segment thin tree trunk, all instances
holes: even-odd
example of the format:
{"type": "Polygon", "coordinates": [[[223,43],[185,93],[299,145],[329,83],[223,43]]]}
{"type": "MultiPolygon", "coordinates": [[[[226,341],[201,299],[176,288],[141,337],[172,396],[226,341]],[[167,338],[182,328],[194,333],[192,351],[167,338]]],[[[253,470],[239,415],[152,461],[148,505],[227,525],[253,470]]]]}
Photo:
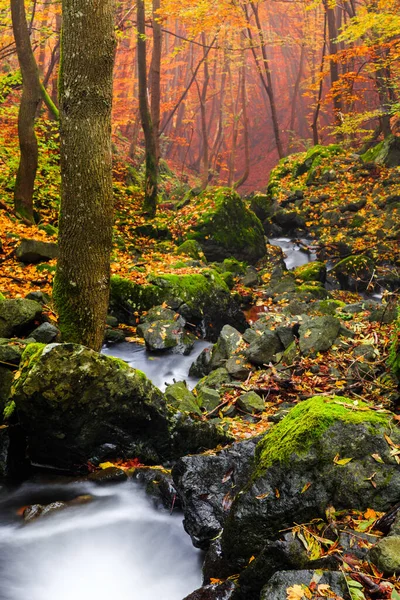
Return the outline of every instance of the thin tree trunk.
{"type": "Polygon", "coordinates": [[[306,49],[305,44],[302,44],[299,62],[299,67],[293,91],[289,129],[288,154],[290,153],[294,137],[294,131],[296,115],[299,113],[298,108],[296,103],[300,87],[301,80],[303,72],[304,61],[306,53],[306,49]]]}
{"type": "Polygon", "coordinates": [[[240,84],[241,92],[242,111],[243,119],[243,138],[244,144],[245,162],[245,166],[243,174],[237,182],[233,185],[234,189],[237,189],[244,184],[247,180],[249,176],[250,172],[250,163],[249,140],[249,131],[248,124],[247,105],[246,82],[246,69],[245,58],[243,55],[243,64],[241,68],[242,73],[241,80],[241,86],[240,84]]]}
{"type": "Polygon", "coordinates": [[[161,92],[161,65],[162,43],[162,28],[159,20],[160,18],[158,11],[161,5],[161,0],[153,0],[153,51],[150,72],[150,79],[151,83],[150,87],[151,93],[151,114],[155,147],[156,151],[156,159],[158,164],[160,156],[160,114],[161,92]]]}
{"type": "MultiPolygon", "coordinates": [[[[336,19],[335,8],[331,7],[329,0],[323,0],[323,4],[325,9],[327,20],[329,44],[329,52],[331,56],[330,63],[330,70],[331,88],[333,96],[333,102],[336,124],[340,125],[342,121],[342,101],[338,92],[335,88],[335,84],[339,81],[339,67],[337,61],[333,57],[337,54],[338,50],[336,39],[338,35],[338,31],[336,23],[336,19]]],[[[338,139],[343,138],[339,134],[338,139]]]]}
{"type": "Polygon", "coordinates": [[[25,10],[24,0],[11,0],[11,11],[14,36],[23,83],[23,88],[18,118],[18,131],[20,150],[20,161],[16,178],[14,193],[14,207],[16,213],[31,222],[34,222],[33,209],[33,197],[34,185],[38,163],[38,145],[34,127],[37,110],[42,97],[38,68],[33,54],[25,10]]]}
{"type": "Polygon", "coordinates": [[[147,86],[147,68],[145,22],[145,9],[144,0],[137,0],[137,31],[138,29],[137,42],[138,76],[139,96],[139,107],[142,125],[145,141],[146,165],[145,182],[145,189],[144,212],[152,217],[156,214],[157,204],[158,182],[158,171],[155,140],[153,126],[148,99],[147,86]]]}
{"type": "Polygon", "coordinates": [[[318,123],[319,115],[321,107],[323,86],[323,75],[327,44],[327,16],[325,12],[324,19],[324,33],[322,54],[320,66],[319,76],[320,80],[318,93],[317,102],[312,124],[313,140],[314,145],[319,144],[318,123]]]}
{"type": "Polygon", "coordinates": [[[109,300],[110,256],[112,244],[113,204],[112,177],[111,124],[113,69],[115,49],[113,0],[63,0],[62,51],[60,81],[60,122],[62,193],[59,229],[59,256],[53,294],[59,316],[59,324],[63,339],[70,342],[81,343],[96,350],[101,349],[109,300]]]}

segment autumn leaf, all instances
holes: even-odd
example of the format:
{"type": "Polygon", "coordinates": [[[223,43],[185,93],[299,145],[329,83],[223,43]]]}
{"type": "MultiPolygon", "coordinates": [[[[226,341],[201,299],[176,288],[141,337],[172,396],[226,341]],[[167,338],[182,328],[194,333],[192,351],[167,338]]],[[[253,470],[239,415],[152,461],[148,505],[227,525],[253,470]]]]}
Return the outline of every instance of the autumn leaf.
{"type": "Polygon", "coordinates": [[[345,458],[341,459],[339,458],[339,454],[338,454],[334,457],[333,462],[337,465],[343,466],[349,463],[352,459],[353,458],[345,458]]]}
{"type": "Polygon", "coordinates": [[[384,462],[380,455],[377,453],[371,455],[374,460],[379,463],[384,464],[384,462]]]}
{"type": "Polygon", "coordinates": [[[287,595],[287,600],[303,600],[305,596],[304,591],[305,593],[305,586],[304,586],[296,584],[286,589],[287,595]]]}

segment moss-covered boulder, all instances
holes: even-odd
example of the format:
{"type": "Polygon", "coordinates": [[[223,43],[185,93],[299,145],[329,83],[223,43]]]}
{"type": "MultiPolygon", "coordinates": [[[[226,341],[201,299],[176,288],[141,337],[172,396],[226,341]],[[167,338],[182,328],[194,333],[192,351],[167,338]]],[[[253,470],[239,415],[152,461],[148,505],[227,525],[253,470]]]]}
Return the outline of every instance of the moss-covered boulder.
{"type": "Polygon", "coordinates": [[[139,325],[137,329],[137,334],[144,338],[146,344],[146,348],[151,351],[164,351],[169,350],[176,354],[189,355],[193,347],[196,339],[195,336],[186,331],[173,320],[157,320],[153,322],[147,321],[139,325]]]}
{"type": "Polygon", "coordinates": [[[255,466],[250,481],[242,493],[236,497],[224,530],[222,541],[224,556],[231,566],[232,572],[248,563],[249,558],[261,550],[267,539],[274,539],[282,529],[292,526],[293,522],[302,523],[324,515],[327,507],[332,504],[336,509],[354,509],[363,510],[370,507],[376,510],[384,511],[397,502],[400,495],[400,471],[384,435],[389,434],[394,444],[400,444],[400,431],[393,426],[392,415],[385,411],[371,410],[365,403],[342,397],[326,397],[320,396],[300,403],[279,423],[273,426],[256,448],[255,466]],[[382,462],[377,462],[373,456],[379,455],[382,462]]]}
{"type": "Polygon", "coordinates": [[[148,285],[140,285],[131,281],[117,277],[111,278],[110,306],[111,312],[121,322],[136,325],[138,311],[147,311],[151,308],[165,302],[192,324],[201,326],[207,338],[215,342],[223,326],[228,323],[242,331],[246,328],[246,320],[236,300],[232,297],[228,288],[220,274],[212,269],[203,269],[201,273],[187,274],[175,274],[155,275],[148,277],[148,285]]]}
{"type": "Polygon", "coordinates": [[[196,414],[200,416],[202,414],[197,400],[193,393],[188,389],[185,382],[179,381],[167,386],[165,393],[167,403],[181,411],[196,414]]]}
{"type": "Polygon", "coordinates": [[[37,302],[27,299],[15,299],[11,300],[0,300],[0,338],[7,338],[25,334],[33,328],[35,321],[39,320],[42,314],[42,306],[37,302]]]}
{"type": "Polygon", "coordinates": [[[342,289],[357,291],[365,291],[370,283],[374,272],[374,261],[366,255],[351,255],[338,262],[333,268],[332,272],[336,277],[341,285],[342,289]]]}
{"type": "Polygon", "coordinates": [[[372,148],[360,157],[366,162],[374,162],[377,164],[383,165],[387,167],[395,167],[400,166],[400,136],[391,135],[377,145],[372,148]]]}
{"type": "Polygon", "coordinates": [[[300,280],[303,282],[307,282],[314,281],[324,283],[326,279],[326,272],[327,274],[326,266],[323,262],[316,261],[300,266],[293,270],[295,278],[300,280]]]}
{"type": "Polygon", "coordinates": [[[194,240],[187,240],[181,244],[176,250],[176,254],[181,255],[189,256],[191,258],[195,260],[200,260],[205,261],[205,256],[203,252],[200,244],[194,240]]]}
{"type": "Polygon", "coordinates": [[[34,462],[77,470],[91,460],[122,456],[139,457],[144,460],[157,462],[168,449],[170,439],[167,408],[163,394],[139,371],[131,368],[123,361],[99,354],[82,346],[70,344],[30,344],[23,354],[19,378],[15,380],[12,393],[21,425],[28,437],[30,459],[34,462]]]}
{"type": "MultiPolygon", "coordinates": [[[[231,256],[243,261],[253,264],[266,254],[263,228],[260,221],[252,211],[248,209],[238,194],[229,188],[213,188],[203,192],[197,199],[198,207],[198,216],[188,235],[189,239],[194,239],[200,243],[206,257],[210,261],[219,261],[231,256]]],[[[192,210],[196,210],[195,204],[192,210]]]]}

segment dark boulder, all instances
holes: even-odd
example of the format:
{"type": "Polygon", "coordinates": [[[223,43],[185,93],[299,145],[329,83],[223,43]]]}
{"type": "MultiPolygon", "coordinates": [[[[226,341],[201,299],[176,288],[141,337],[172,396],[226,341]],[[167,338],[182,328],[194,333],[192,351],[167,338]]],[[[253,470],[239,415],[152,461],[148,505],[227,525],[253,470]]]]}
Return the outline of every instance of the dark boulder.
{"type": "Polygon", "coordinates": [[[38,303],[32,300],[26,299],[15,299],[11,300],[0,300],[0,337],[11,337],[26,334],[33,327],[35,323],[42,316],[42,306],[38,303]]]}
{"type": "Polygon", "coordinates": [[[332,593],[331,598],[334,595],[338,596],[344,600],[350,600],[350,597],[344,574],[340,571],[333,572],[329,571],[320,571],[305,570],[301,571],[280,571],[276,572],[263,589],[259,600],[287,600],[288,596],[287,589],[295,586],[304,587],[318,590],[319,585],[329,586],[332,593]]]}
{"type": "Polygon", "coordinates": [[[320,396],[300,403],[279,423],[271,429],[257,447],[255,463],[250,483],[240,495],[236,496],[222,536],[222,546],[224,555],[231,566],[233,572],[246,565],[250,557],[259,554],[267,540],[273,540],[281,530],[300,522],[323,516],[327,506],[332,505],[337,509],[352,509],[364,510],[369,507],[378,510],[385,510],[397,502],[400,494],[400,471],[384,436],[388,432],[395,444],[400,443],[400,432],[392,429],[391,414],[369,410],[366,404],[339,397],[329,398],[320,396]],[[372,457],[379,453],[383,463],[377,463],[372,457]],[[308,489],[302,492],[307,483],[308,489]],[[372,476],[375,486],[371,484],[372,476]]]}
{"type": "Polygon", "coordinates": [[[53,259],[58,257],[58,247],[56,243],[51,242],[47,242],[31,239],[22,239],[15,252],[17,259],[26,264],[33,264],[53,259]]]}
{"type": "Polygon", "coordinates": [[[203,549],[207,549],[212,539],[219,534],[226,518],[235,495],[247,481],[253,464],[254,453],[256,444],[259,438],[237,443],[214,454],[187,456],[180,459],[175,465],[172,472],[174,482],[184,510],[184,527],[191,537],[194,545],[203,549]]]}

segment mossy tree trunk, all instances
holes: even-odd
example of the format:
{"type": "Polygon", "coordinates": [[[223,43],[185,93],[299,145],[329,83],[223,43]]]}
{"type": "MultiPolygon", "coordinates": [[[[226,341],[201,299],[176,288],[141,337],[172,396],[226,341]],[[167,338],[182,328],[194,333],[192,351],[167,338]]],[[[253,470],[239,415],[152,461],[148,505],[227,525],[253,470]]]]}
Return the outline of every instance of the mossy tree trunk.
{"type": "Polygon", "coordinates": [[[112,185],[111,128],[113,70],[115,49],[113,0],[63,0],[62,50],[60,80],[60,122],[62,193],[59,229],[59,257],[54,287],[54,297],[59,315],[59,324],[64,340],[83,344],[96,350],[100,349],[102,343],[109,298],[110,258],[112,243],[113,202],[112,185]]]}
{"type": "Polygon", "coordinates": [[[137,47],[138,69],[139,103],[140,116],[145,140],[146,170],[145,177],[145,193],[144,210],[150,217],[155,215],[157,206],[158,180],[158,166],[156,146],[152,119],[148,100],[147,77],[146,43],[145,24],[145,7],[144,0],[137,0],[137,47]]]}
{"type": "Polygon", "coordinates": [[[33,222],[33,194],[38,162],[38,145],[34,128],[36,113],[42,98],[42,94],[38,69],[31,46],[30,37],[26,16],[24,0],[11,0],[11,11],[14,36],[18,58],[22,76],[23,88],[18,117],[18,131],[20,151],[20,160],[16,178],[14,193],[14,208],[16,213],[29,221],[33,222]]]}

